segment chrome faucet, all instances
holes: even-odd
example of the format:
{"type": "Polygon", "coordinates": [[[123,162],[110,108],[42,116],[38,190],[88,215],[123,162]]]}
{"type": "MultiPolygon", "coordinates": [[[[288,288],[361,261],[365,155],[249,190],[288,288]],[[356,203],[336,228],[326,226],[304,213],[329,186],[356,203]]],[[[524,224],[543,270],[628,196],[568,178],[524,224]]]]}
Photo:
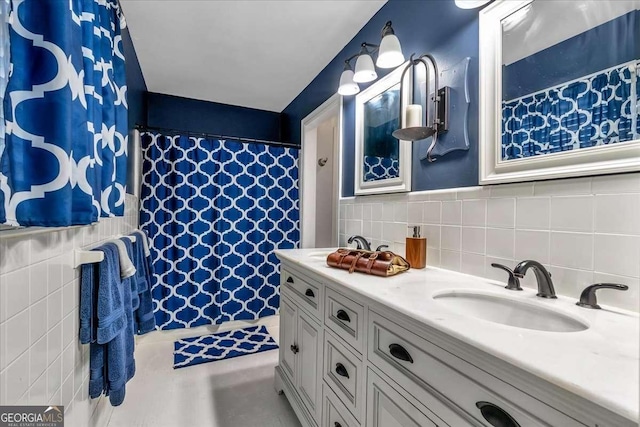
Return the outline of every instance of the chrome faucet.
{"type": "Polygon", "coordinates": [[[529,268],[533,268],[537,280],[538,290],[537,297],[554,299],[557,298],[550,274],[542,264],[533,260],[526,260],[521,262],[513,269],[513,275],[519,278],[523,278],[526,272],[529,268]]]}
{"type": "Polygon", "coordinates": [[[370,251],[371,249],[370,243],[363,237],[358,235],[354,235],[350,237],[349,238],[347,242],[349,244],[353,243],[355,240],[357,247],[357,249],[364,249],[370,251]]]}

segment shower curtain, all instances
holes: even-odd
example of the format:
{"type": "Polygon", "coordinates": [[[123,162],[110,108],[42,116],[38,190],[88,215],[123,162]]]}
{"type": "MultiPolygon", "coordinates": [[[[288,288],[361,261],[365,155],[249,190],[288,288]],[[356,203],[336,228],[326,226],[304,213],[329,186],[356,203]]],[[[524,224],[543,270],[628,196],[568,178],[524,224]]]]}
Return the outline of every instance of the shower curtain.
{"type": "MultiPolygon", "coordinates": [[[[9,34],[10,58],[8,80],[2,106],[5,123],[0,126],[0,217],[0,223],[16,226],[36,226],[55,227],[90,224],[102,217],[123,216],[126,190],[128,130],[128,114],[125,60],[122,42],[122,30],[127,26],[118,0],[29,1],[12,0],[8,32],[6,26],[0,33],[5,37],[9,34]]],[[[7,5],[4,1],[0,21],[6,20],[7,5]]],[[[2,58],[4,65],[0,67],[0,74],[6,69],[6,58],[2,58]]]]}
{"type": "Polygon", "coordinates": [[[158,329],[185,328],[228,321],[254,319],[275,314],[279,306],[279,262],[272,251],[297,247],[299,240],[298,171],[298,149],[243,143],[236,141],[199,138],[182,135],[172,136],[145,131],[142,135],[143,163],[143,178],[140,213],[140,225],[148,234],[152,243],[155,277],[152,292],[158,329]]]}

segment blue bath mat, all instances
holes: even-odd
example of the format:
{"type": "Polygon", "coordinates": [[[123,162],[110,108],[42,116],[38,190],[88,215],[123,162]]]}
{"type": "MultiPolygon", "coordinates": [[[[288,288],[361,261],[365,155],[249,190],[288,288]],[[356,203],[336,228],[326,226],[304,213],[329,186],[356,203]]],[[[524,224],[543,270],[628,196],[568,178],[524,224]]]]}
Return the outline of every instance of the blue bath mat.
{"type": "Polygon", "coordinates": [[[174,369],[220,360],[276,349],[278,346],[268,332],[265,326],[256,326],[197,337],[181,339],[174,343],[174,369]]]}

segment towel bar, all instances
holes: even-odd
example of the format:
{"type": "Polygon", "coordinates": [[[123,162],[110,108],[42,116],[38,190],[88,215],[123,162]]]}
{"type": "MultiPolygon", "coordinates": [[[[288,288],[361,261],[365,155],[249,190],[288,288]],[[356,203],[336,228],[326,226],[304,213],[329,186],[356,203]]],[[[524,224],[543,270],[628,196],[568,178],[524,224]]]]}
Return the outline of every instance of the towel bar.
{"type": "Polygon", "coordinates": [[[76,250],[74,253],[74,268],[77,268],[84,264],[95,263],[100,262],[104,260],[104,253],[101,251],[97,251],[76,250]]]}

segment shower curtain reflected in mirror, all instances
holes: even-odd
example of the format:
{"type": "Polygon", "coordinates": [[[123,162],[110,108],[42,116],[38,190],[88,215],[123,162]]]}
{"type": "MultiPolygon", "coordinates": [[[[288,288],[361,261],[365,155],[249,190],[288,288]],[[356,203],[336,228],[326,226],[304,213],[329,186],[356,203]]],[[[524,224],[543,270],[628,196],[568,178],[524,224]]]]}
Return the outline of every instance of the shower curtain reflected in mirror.
{"type": "Polygon", "coordinates": [[[145,131],[142,135],[143,163],[143,180],[141,198],[140,225],[151,238],[155,275],[152,293],[158,329],[184,328],[235,320],[248,320],[276,314],[279,306],[279,262],[272,251],[297,247],[299,240],[298,173],[298,149],[183,136],[168,136],[145,131]]]}

